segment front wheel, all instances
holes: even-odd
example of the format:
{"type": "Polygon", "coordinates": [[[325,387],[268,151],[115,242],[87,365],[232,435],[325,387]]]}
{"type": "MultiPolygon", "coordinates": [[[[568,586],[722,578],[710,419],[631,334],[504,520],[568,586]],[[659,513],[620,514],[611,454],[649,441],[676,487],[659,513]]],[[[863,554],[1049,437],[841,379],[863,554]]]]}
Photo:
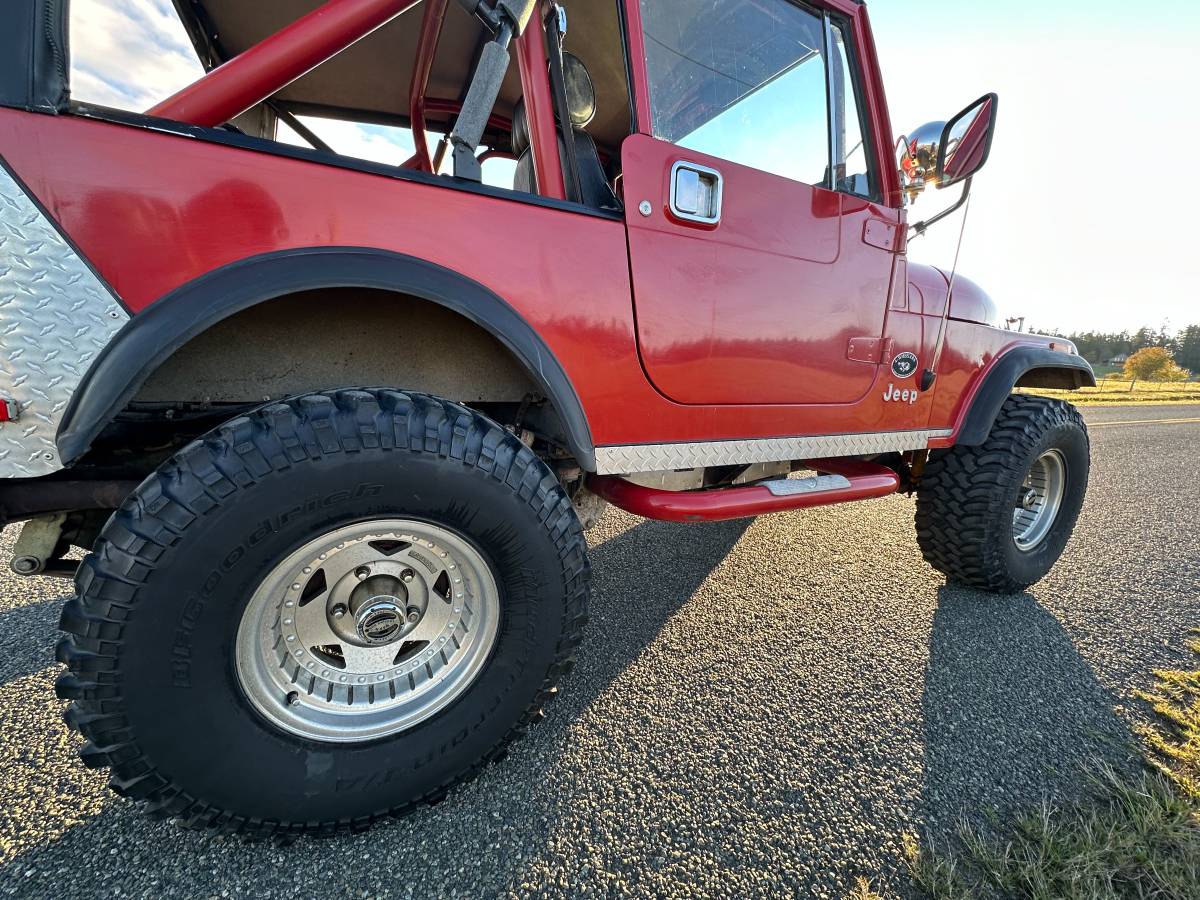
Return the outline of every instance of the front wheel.
{"type": "Polygon", "coordinates": [[[114,790],[142,801],[149,812],[191,824],[259,835],[353,829],[435,799],[494,759],[540,714],[581,635],[589,577],[584,539],[570,501],[549,469],[522,443],[476,412],[436,398],[390,391],[344,391],[297,398],[231,421],[178,453],[142,484],[111,519],[76,577],[77,596],[64,609],[59,656],[71,670],[59,680],[59,695],[72,700],[66,720],[89,740],[82,752],[85,764],[109,767],[114,790]]]}
{"type": "Polygon", "coordinates": [[[1018,592],[1043,578],[1060,557],[1075,525],[1086,492],[1090,465],[1090,447],[1086,426],[1077,410],[1066,402],[1033,396],[1013,395],[1007,399],[985,443],[977,447],[958,446],[931,454],[918,486],[916,522],[918,541],[925,559],[954,582],[996,593],[1018,592]]]}

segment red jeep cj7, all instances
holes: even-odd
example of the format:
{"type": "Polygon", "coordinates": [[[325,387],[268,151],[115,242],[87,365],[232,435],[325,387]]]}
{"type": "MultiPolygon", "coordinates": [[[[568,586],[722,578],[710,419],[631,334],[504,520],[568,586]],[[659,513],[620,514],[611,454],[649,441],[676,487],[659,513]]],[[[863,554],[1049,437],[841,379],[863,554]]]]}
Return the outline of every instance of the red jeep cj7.
{"type": "Polygon", "coordinates": [[[18,574],[72,574],[77,594],[63,610],[60,693],[88,766],[107,767],[114,790],[189,824],[264,835],[356,828],[438,797],[504,753],[552,697],[585,625],[590,573],[583,530],[607,502],[648,517],[695,523],[912,492],[924,558],[957,583],[1012,593],[1042,578],[1063,551],[1083,500],[1089,469],[1088,434],[1073,407],[1012,389],[1093,385],[1094,375],[1069,342],[1001,330],[992,301],[970,281],[906,262],[907,239],[946,213],[910,226],[905,208],[930,184],[964,196],[988,156],[998,104],[993,94],[903,140],[899,166],[866,9],[853,0],[175,0],[208,75],[142,115],[70,101],[65,0],[10,0],[0,38],[0,511],[5,522],[25,521],[11,566],[18,574]],[[416,151],[390,166],[342,156],[314,117],[401,129],[416,151]],[[88,551],[81,564],[63,558],[72,544],[88,551]],[[311,146],[277,141],[287,131],[311,146]]]}

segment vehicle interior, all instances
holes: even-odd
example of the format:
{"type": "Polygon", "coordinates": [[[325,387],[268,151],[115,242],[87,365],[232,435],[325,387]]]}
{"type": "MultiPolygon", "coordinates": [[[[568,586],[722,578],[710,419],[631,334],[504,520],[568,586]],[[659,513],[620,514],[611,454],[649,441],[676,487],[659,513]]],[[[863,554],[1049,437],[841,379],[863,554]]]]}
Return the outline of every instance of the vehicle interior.
{"type": "MultiPolygon", "coordinates": [[[[414,114],[421,116],[431,144],[439,141],[454,126],[490,32],[453,0],[426,0],[318,67],[227,126],[257,137],[276,139],[285,125],[320,152],[339,153],[337,145],[321,139],[297,117],[310,117],[412,130],[414,114]],[[423,45],[434,47],[432,59],[422,59],[423,45]]],[[[619,209],[619,146],[634,127],[618,0],[563,0],[567,26],[563,40],[565,88],[575,142],[582,202],[598,209],[619,209]]],[[[321,0],[175,0],[175,6],[203,65],[209,70],[241,53],[321,5],[321,0]]],[[[537,194],[520,78],[515,59],[509,67],[482,139],[480,161],[502,158],[516,162],[511,188],[537,194]]],[[[403,166],[418,171],[446,173],[451,169],[444,144],[413,155],[403,166]]]]}

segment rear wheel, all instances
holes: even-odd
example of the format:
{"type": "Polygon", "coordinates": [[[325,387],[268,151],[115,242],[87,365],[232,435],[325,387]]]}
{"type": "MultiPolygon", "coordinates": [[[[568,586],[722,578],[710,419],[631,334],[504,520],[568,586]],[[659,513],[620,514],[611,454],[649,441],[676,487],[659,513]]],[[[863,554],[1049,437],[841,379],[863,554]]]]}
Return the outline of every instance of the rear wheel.
{"type": "Polygon", "coordinates": [[[932,454],[919,482],[916,521],[919,545],[927,562],[957,583],[998,593],[1011,593],[1024,589],[1044,577],[1059,558],[1075,525],[1086,491],[1090,465],[1090,449],[1086,427],[1076,408],[1064,402],[1035,396],[1013,395],[1006,401],[985,443],[977,447],[958,446],[932,454]]]}
{"type": "Polygon", "coordinates": [[[345,391],[301,397],[232,421],[181,451],[147,480],[111,519],[77,576],[77,595],[64,610],[59,655],[71,670],[59,680],[59,694],[73,700],[66,719],[89,740],[81,753],[87,765],[109,767],[112,788],[186,824],[257,834],[314,832],[361,826],[436,799],[502,753],[540,714],[581,635],[589,576],[583,537],[570,502],[549,469],[518,440],[476,412],[433,398],[387,391],[345,391]]]}

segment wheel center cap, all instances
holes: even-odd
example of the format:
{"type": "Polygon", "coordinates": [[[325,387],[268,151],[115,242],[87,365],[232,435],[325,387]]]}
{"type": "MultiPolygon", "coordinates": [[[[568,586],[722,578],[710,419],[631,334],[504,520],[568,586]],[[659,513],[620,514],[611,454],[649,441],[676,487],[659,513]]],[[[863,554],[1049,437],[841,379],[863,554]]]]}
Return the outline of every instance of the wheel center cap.
{"type": "Polygon", "coordinates": [[[361,605],[355,614],[356,632],[359,638],[367,645],[376,646],[387,644],[396,639],[406,626],[406,610],[397,597],[388,596],[377,596],[369,599],[361,605]]]}
{"type": "Polygon", "coordinates": [[[1038,495],[1037,491],[1033,489],[1028,489],[1022,500],[1022,506],[1027,510],[1033,509],[1036,504],[1038,499],[1038,495]]]}

